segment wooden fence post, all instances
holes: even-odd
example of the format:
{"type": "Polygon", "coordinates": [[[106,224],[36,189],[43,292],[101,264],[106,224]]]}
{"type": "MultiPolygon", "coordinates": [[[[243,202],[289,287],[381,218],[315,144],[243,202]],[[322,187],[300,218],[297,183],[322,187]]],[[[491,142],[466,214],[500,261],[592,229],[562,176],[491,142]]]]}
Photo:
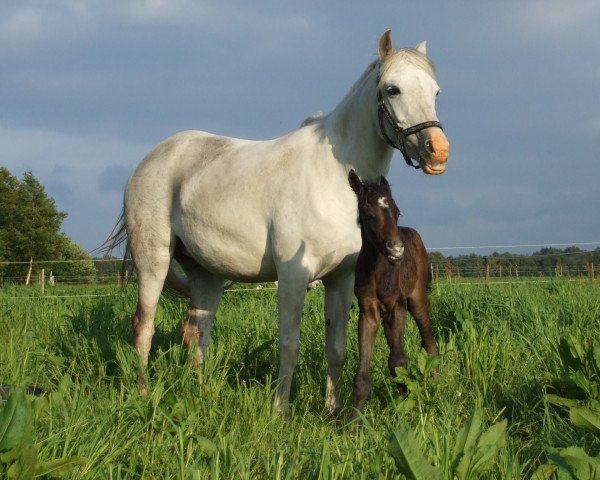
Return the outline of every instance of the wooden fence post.
{"type": "Polygon", "coordinates": [[[488,260],[488,256],[484,256],[483,259],[484,259],[486,272],[485,277],[485,282],[488,283],[489,283],[490,273],[490,266],[488,260]]]}
{"type": "Polygon", "coordinates": [[[40,279],[41,289],[41,294],[44,295],[45,291],[45,269],[42,268],[41,273],[40,279]]]}
{"type": "Polygon", "coordinates": [[[25,285],[29,285],[30,283],[32,271],[32,264],[33,260],[34,259],[30,258],[29,266],[27,275],[26,276],[25,285]]]}

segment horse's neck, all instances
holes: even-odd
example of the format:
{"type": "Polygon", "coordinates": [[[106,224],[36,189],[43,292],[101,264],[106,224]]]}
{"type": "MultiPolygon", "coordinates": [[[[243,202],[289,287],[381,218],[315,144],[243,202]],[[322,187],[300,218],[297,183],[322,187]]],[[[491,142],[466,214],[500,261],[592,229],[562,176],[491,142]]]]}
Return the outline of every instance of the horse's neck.
{"type": "Polygon", "coordinates": [[[372,70],[364,79],[361,85],[356,86],[324,120],[326,133],[329,141],[333,147],[333,154],[340,163],[347,165],[348,169],[353,168],[363,180],[370,182],[377,182],[380,176],[388,173],[393,152],[384,141],[380,135],[377,117],[377,103],[375,89],[375,70],[372,70]]]}

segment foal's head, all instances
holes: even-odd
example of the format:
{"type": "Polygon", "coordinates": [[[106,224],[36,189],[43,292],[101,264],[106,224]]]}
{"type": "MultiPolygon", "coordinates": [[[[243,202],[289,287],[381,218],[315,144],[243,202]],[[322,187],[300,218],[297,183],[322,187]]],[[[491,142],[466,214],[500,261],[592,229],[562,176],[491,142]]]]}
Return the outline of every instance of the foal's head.
{"type": "Polygon", "coordinates": [[[404,247],[398,232],[397,223],[400,211],[392,197],[389,183],[382,175],[378,185],[374,185],[363,183],[355,172],[351,170],[348,177],[350,185],[357,196],[358,200],[359,221],[363,237],[363,242],[368,242],[392,263],[396,263],[400,261],[404,252],[404,247]]]}

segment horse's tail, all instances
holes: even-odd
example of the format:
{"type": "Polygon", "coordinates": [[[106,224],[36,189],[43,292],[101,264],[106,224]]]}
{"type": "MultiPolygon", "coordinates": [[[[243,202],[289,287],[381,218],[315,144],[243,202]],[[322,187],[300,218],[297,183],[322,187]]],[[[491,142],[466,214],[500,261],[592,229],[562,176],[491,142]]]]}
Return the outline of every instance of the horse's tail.
{"type": "Polygon", "coordinates": [[[124,207],[111,233],[105,242],[100,246],[96,248],[93,252],[97,252],[106,257],[110,256],[115,249],[124,247],[123,258],[120,271],[123,288],[127,285],[129,276],[133,273],[134,263],[131,256],[126,227],[126,217],[124,207]]]}
{"type": "MultiPolygon", "coordinates": [[[[110,255],[114,249],[124,247],[123,258],[120,273],[123,287],[127,286],[129,278],[131,278],[135,265],[132,256],[126,228],[126,219],[125,210],[123,209],[111,233],[105,242],[94,251],[101,253],[105,257],[110,255]]],[[[172,261],[166,278],[163,292],[170,296],[190,298],[191,294],[187,277],[175,266],[175,262],[172,261]]]]}

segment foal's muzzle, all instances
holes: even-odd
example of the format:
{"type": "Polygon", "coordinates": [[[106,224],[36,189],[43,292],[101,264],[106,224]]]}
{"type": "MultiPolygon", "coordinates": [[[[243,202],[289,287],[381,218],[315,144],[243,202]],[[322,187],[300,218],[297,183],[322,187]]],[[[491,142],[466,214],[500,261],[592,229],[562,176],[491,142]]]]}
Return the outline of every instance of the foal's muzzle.
{"type": "Polygon", "coordinates": [[[385,244],[386,256],[389,261],[394,264],[399,262],[402,258],[404,253],[404,246],[402,242],[397,240],[388,240],[385,244]]]}

